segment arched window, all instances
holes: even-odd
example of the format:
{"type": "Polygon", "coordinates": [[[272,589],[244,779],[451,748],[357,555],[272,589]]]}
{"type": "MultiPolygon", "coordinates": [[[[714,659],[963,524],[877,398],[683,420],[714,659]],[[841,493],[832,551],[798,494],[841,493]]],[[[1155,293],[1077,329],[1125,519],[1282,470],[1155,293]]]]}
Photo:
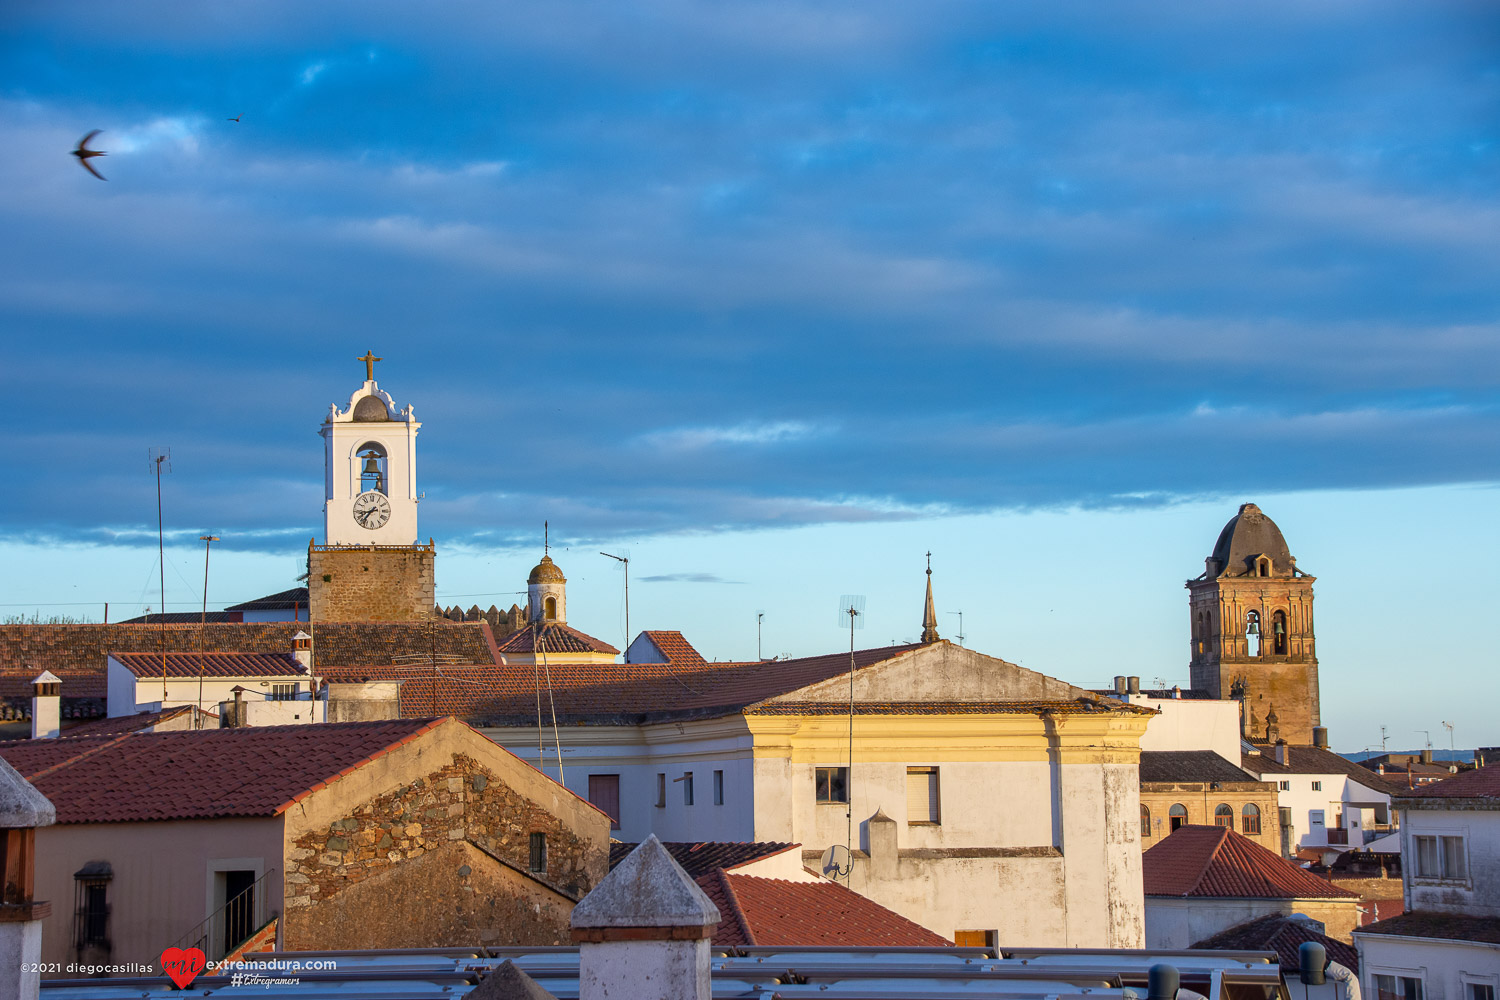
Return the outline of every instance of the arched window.
{"type": "Polygon", "coordinates": [[[548,620],[557,620],[557,599],[553,596],[547,596],[544,601],[544,617],[548,620]]]}
{"type": "Polygon", "coordinates": [[[1187,812],[1186,807],[1179,803],[1171,806],[1169,812],[1169,832],[1175,831],[1181,827],[1187,824],[1187,812]]]}
{"type": "Polygon", "coordinates": [[[372,442],[365,445],[358,449],[358,456],[361,461],[360,474],[360,492],[375,491],[388,494],[387,457],[384,448],[372,442]]]}
{"type": "Polygon", "coordinates": [[[1141,834],[1142,838],[1150,838],[1152,831],[1150,809],[1144,804],[1140,804],[1141,830],[1141,834]]]}
{"type": "Polygon", "coordinates": [[[1268,557],[1262,556],[1257,559],[1256,564],[1256,575],[1259,577],[1268,577],[1272,575],[1272,560],[1268,557]]]}
{"type": "Polygon", "coordinates": [[[1257,835],[1261,833],[1261,815],[1258,806],[1251,804],[1246,804],[1242,810],[1242,833],[1249,835],[1257,835]]]}
{"type": "Polygon", "coordinates": [[[1220,827],[1233,828],[1233,809],[1227,804],[1222,803],[1215,807],[1214,816],[1214,824],[1220,827]]]}
{"type": "Polygon", "coordinates": [[[1287,616],[1285,611],[1279,610],[1273,613],[1272,626],[1272,649],[1273,655],[1287,655],[1288,647],[1288,637],[1287,616]]]}
{"type": "Polygon", "coordinates": [[[1246,649],[1249,656],[1260,656],[1260,616],[1258,611],[1250,610],[1246,616],[1246,649]]]}

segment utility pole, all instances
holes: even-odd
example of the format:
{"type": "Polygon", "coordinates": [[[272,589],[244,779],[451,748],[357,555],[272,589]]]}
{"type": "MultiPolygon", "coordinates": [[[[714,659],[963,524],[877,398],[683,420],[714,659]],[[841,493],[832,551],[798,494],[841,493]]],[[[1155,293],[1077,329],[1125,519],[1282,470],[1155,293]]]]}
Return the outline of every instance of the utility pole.
{"type": "Polygon", "coordinates": [[[762,644],[761,640],[762,634],[762,623],[764,616],[764,612],[757,612],[757,661],[763,660],[762,651],[762,644]]]}
{"type": "Polygon", "coordinates": [[[623,563],[625,579],[624,593],[625,597],[625,657],[624,662],[629,663],[629,647],[631,640],[629,621],[628,578],[629,557],[613,555],[601,551],[599,554],[623,563]]]}
{"type": "Polygon", "coordinates": [[[195,729],[201,727],[205,647],[206,614],[207,594],[209,575],[209,555],[212,542],[220,540],[217,536],[208,535],[198,537],[205,542],[205,568],[202,610],[200,620],[199,647],[199,680],[197,702],[197,711],[194,716],[193,725],[195,729]]]}

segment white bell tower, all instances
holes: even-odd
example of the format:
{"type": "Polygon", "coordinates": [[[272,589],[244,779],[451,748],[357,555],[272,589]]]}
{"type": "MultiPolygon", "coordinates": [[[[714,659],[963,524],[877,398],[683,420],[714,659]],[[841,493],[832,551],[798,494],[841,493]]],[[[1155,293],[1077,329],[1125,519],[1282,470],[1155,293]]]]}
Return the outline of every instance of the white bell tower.
{"type": "Polygon", "coordinates": [[[390,395],[379,388],[373,377],[373,364],[382,359],[369,352],[359,360],[366,364],[366,381],[350,398],[348,408],[342,411],[333,403],[319,433],[325,441],[325,542],[329,545],[382,545],[411,546],[417,543],[417,508],[415,442],[421,424],[415,420],[411,404],[398,411],[390,395]]]}

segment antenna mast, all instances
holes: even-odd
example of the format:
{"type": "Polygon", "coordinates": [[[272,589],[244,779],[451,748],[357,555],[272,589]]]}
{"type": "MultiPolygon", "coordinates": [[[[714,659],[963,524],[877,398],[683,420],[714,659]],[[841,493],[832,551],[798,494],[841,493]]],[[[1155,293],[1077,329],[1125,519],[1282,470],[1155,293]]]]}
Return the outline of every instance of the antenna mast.
{"type": "Polygon", "coordinates": [[[197,703],[197,712],[194,717],[193,728],[201,728],[203,683],[204,675],[205,641],[207,593],[209,575],[209,553],[212,542],[220,540],[216,535],[200,536],[200,540],[205,541],[205,565],[203,599],[200,621],[199,644],[199,679],[197,703]]]}
{"type": "Polygon", "coordinates": [[[848,735],[848,765],[845,784],[846,806],[846,849],[849,853],[850,867],[846,877],[852,881],[852,838],[853,754],[855,683],[856,665],[854,643],[854,629],[864,627],[864,616],[865,598],[861,595],[844,595],[840,600],[840,617],[847,617],[850,637],[850,651],[848,735]]]}
{"type": "Polygon", "coordinates": [[[631,639],[629,620],[628,576],[629,556],[619,556],[600,551],[600,555],[619,561],[624,567],[625,622],[625,662],[629,663],[629,646],[631,639]]]}
{"type": "Polygon", "coordinates": [[[163,691],[162,708],[166,708],[167,692],[167,666],[165,616],[164,552],[164,538],[161,477],[163,470],[163,463],[168,463],[166,471],[170,473],[170,448],[163,451],[151,449],[148,454],[156,480],[158,515],[159,553],[159,576],[161,599],[161,606],[159,612],[159,642],[161,658],[163,691]]]}
{"type": "Polygon", "coordinates": [[[960,618],[959,631],[956,637],[962,647],[966,637],[964,633],[963,621],[964,611],[960,610],[956,611],[946,612],[951,615],[956,615],[960,618]]]}

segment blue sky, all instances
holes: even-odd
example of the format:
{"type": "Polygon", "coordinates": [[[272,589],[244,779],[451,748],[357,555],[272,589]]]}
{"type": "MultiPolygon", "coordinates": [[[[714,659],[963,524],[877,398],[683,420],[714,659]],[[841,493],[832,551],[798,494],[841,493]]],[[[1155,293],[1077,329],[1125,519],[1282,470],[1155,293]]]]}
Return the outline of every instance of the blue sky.
{"type": "MultiPolygon", "coordinates": [[[[1369,728],[1372,675],[1387,692],[1444,637],[1469,636],[1494,602],[1494,485],[1500,478],[1500,196],[1500,10],[1484,4],[821,4],[100,4],[11,3],[0,18],[0,323],[11,464],[0,512],[7,607],[141,602],[156,527],[147,449],[172,447],[167,524],[181,540],[221,534],[226,602],[289,585],[298,552],[320,528],[320,416],[358,382],[356,355],[375,349],[382,383],[421,417],[422,527],[443,545],[440,592],[501,595],[533,559],[538,523],[548,517],[573,559],[631,546],[640,578],[698,574],[742,583],[642,582],[632,624],[684,628],[709,655],[748,656],[743,621],[788,596],[773,583],[794,566],[805,598],[780,605],[783,653],[824,649],[822,605],[851,590],[910,590],[931,547],[980,647],[1077,680],[1124,653],[1144,676],[1183,674],[1183,591],[1238,502],[1261,501],[1320,580],[1320,609],[1373,545],[1402,568],[1453,564],[1441,587],[1415,595],[1424,628],[1390,632],[1349,667],[1348,724],[1369,728]],[[1093,582],[1136,570],[1170,582],[1162,602],[1045,623],[1011,574],[1037,581],[1058,566],[1093,582]],[[86,175],[66,152],[96,127],[107,184],[86,175]],[[1127,567],[1098,554],[1100,535],[1131,539],[1127,567]]],[[[1319,618],[1328,714],[1330,656],[1389,626],[1389,588],[1361,574],[1348,618],[1319,618]]],[[[1440,652],[1456,680],[1493,684],[1496,653],[1455,637],[1440,652]]],[[[595,566],[570,602],[614,615],[616,578],[595,566]]],[[[197,601],[195,573],[183,568],[168,601],[197,601]]]]}

